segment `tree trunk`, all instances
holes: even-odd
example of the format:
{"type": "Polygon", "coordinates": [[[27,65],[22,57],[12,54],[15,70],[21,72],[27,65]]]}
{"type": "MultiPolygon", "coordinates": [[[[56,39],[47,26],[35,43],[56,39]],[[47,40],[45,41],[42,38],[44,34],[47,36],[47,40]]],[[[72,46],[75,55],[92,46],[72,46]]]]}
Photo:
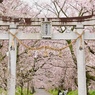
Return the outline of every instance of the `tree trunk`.
{"type": "Polygon", "coordinates": [[[28,80],[27,87],[27,95],[29,94],[29,82],[28,80]]]}
{"type": "Polygon", "coordinates": [[[21,95],[23,95],[23,83],[21,83],[21,95]]]}
{"type": "Polygon", "coordinates": [[[34,84],[33,86],[33,82],[32,80],[31,87],[31,92],[32,94],[35,93],[34,84]]]}

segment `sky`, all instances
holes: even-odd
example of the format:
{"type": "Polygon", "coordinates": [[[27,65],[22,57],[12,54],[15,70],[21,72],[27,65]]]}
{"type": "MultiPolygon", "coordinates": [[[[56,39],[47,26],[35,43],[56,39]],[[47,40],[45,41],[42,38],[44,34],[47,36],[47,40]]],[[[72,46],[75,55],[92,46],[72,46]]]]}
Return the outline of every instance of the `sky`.
{"type": "MultiPolygon", "coordinates": [[[[29,4],[29,5],[33,7],[34,5],[35,5],[34,2],[36,2],[40,4],[41,3],[45,3],[43,2],[50,3],[51,0],[20,0],[23,1],[29,4]],[[33,6],[32,6],[32,5],[33,5],[33,6]]],[[[45,10],[43,10],[42,15],[46,15],[47,13],[47,11],[45,10]]],[[[37,11],[36,8],[35,10],[37,11]]],[[[36,7],[34,7],[34,8],[35,8],[36,7]]]]}
{"type": "Polygon", "coordinates": [[[26,2],[30,5],[32,5],[33,1],[40,2],[50,2],[50,0],[22,0],[20,1],[25,1],[26,2]]]}

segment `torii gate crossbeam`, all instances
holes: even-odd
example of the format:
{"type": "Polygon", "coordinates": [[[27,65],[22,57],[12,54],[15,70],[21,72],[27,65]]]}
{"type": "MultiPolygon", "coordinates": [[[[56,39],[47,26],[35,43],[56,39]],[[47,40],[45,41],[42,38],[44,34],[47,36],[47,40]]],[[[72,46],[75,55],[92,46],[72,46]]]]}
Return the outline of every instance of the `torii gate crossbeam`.
{"type": "MultiPolygon", "coordinates": [[[[78,95],[87,95],[86,86],[86,82],[85,65],[84,48],[84,39],[95,39],[95,35],[93,35],[94,33],[90,34],[92,33],[88,32],[90,33],[86,32],[88,33],[85,32],[82,36],[82,41],[79,39],[78,39],[76,44],[77,46],[77,61],[78,65],[77,63],[78,69],[78,95]],[[80,48],[80,44],[82,44],[82,51],[80,48]]],[[[4,34],[5,33],[0,33],[0,39],[9,39],[9,63],[8,68],[10,71],[9,83],[8,86],[9,86],[8,91],[8,95],[15,95],[15,87],[16,81],[15,83],[16,77],[16,39],[14,39],[12,35],[8,33],[4,34]],[[12,44],[12,41],[14,41],[14,47],[11,48],[12,44]],[[15,49],[12,49],[13,48],[15,49]]],[[[90,16],[86,17],[82,18],[84,19],[78,18],[69,18],[65,20],[64,18],[48,18],[48,20],[52,22],[52,26],[76,26],[76,30],[77,30],[79,34],[81,34],[83,30],[84,26],[90,26],[88,25],[94,26],[95,24],[95,17],[93,16],[90,16]]],[[[20,26],[41,26],[41,22],[45,20],[43,18],[41,19],[42,18],[34,19],[28,18],[28,20],[26,24],[25,23],[21,24],[19,22],[19,18],[3,17],[1,17],[0,26],[8,26],[9,28],[11,33],[14,34],[16,33],[16,28],[18,28],[20,26]]],[[[62,33],[57,33],[52,35],[52,39],[76,39],[78,35],[76,33],[72,32],[73,33],[66,33],[60,34],[62,33]]],[[[38,33],[30,33],[26,35],[26,33],[21,33],[21,32],[16,35],[18,39],[42,39],[41,35],[38,33]]]]}

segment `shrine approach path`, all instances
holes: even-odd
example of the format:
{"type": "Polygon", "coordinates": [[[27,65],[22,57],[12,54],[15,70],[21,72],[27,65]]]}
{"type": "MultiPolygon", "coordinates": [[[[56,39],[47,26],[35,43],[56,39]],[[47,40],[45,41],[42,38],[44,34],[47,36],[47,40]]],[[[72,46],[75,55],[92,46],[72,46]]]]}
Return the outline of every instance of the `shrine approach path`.
{"type": "Polygon", "coordinates": [[[34,95],[52,95],[44,89],[36,89],[36,93],[35,91],[34,95]]]}

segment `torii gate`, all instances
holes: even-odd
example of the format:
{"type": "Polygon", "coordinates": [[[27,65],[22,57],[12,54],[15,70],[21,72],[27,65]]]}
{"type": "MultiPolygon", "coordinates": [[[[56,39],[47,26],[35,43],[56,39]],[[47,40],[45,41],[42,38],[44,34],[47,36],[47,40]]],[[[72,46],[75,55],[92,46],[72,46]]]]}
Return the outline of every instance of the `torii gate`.
{"type": "MultiPolygon", "coordinates": [[[[76,30],[78,34],[75,33],[74,32],[66,33],[62,33],[64,34],[60,33],[52,34],[52,36],[50,35],[48,36],[46,33],[46,36],[44,36],[39,33],[21,33],[21,32],[16,35],[17,38],[20,39],[43,39],[45,37],[51,37],[51,39],[75,39],[79,36],[77,35],[80,34],[82,34],[84,27],[85,26],[94,26],[95,24],[95,16],[91,16],[93,15],[89,16],[79,17],[63,18],[47,18],[47,22],[44,18],[23,18],[24,22],[22,23],[18,23],[20,22],[22,18],[14,18],[5,16],[1,16],[0,19],[0,26],[8,26],[10,33],[0,33],[0,39],[8,39],[9,41],[9,57],[8,68],[10,72],[8,73],[10,73],[8,86],[9,87],[8,90],[8,95],[15,95],[16,76],[16,40],[12,34],[14,34],[16,33],[16,29],[20,26],[41,26],[43,21],[45,21],[45,26],[47,29],[47,25],[46,25],[48,22],[52,25],[49,27],[54,26],[76,26],[76,30]],[[14,47],[12,47],[13,45],[14,42],[14,47]]],[[[86,78],[85,67],[85,63],[84,46],[84,39],[95,39],[95,35],[94,33],[86,32],[81,36],[82,40],[80,39],[78,39],[76,43],[77,47],[77,60],[78,76],[78,95],[87,95],[86,86],[86,78]],[[82,49],[81,51],[80,46],[82,43],[82,49]]]]}

